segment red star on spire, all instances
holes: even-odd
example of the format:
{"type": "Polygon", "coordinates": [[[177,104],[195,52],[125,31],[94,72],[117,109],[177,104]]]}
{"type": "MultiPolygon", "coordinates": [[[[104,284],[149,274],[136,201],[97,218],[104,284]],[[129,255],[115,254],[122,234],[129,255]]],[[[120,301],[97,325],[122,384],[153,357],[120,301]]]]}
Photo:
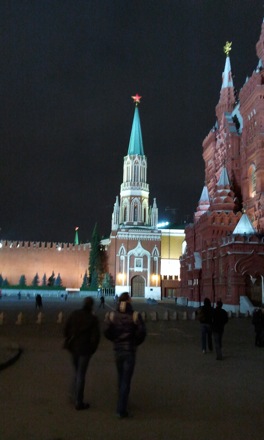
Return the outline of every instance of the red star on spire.
{"type": "Polygon", "coordinates": [[[140,103],[140,99],[143,97],[139,95],[138,94],[137,92],[135,96],[131,96],[133,100],[136,105],[136,106],[140,103]]]}

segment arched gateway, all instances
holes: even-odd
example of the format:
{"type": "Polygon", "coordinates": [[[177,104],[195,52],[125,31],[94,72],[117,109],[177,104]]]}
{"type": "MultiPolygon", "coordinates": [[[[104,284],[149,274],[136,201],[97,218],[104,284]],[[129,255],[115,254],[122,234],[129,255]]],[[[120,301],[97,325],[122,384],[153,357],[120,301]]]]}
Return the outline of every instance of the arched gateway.
{"type": "Polygon", "coordinates": [[[251,277],[253,276],[246,275],[245,279],[246,285],[246,294],[254,305],[257,306],[261,306],[262,302],[262,280],[261,276],[251,277]]]}
{"type": "Polygon", "coordinates": [[[245,255],[238,260],[235,266],[235,271],[242,274],[245,278],[245,292],[253,304],[257,306],[263,304],[264,300],[264,256],[259,254],[254,250],[245,255]]]}
{"type": "Polygon", "coordinates": [[[144,297],[145,295],[145,281],[143,277],[138,275],[131,279],[131,296],[134,297],[144,297]]]}

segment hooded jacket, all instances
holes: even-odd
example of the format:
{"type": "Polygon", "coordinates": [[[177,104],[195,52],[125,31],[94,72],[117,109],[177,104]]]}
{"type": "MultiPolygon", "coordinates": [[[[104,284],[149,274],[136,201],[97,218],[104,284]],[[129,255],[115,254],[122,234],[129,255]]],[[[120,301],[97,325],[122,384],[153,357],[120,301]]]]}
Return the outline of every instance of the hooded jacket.
{"type": "Polygon", "coordinates": [[[126,351],[135,352],[138,345],[140,345],[144,340],[146,336],[146,330],[144,322],[139,312],[134,312],[132,307],[130,303],[125,301],[121,301],[116,312],[111,312],[106,314],[105,321],[105,328],[104,333],[105,337],[114,343],[114,349],[117,351],[126,351]]]}

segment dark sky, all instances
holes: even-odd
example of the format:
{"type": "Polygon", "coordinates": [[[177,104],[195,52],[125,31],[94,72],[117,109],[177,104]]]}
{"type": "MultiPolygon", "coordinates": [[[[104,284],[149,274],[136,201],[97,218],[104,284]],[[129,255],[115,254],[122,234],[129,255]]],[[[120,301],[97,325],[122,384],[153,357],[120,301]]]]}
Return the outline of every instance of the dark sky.
{"type": "Polygon", "coordinates": [[[148,182],[150,186],[150,203],[157,197],[160,220],[191,221],[204,184],[204,167],[202,157],[202,142],[215,122],[215,106],[218,102],[225,59],[223,47],[227,40],[232,41],[231,63],[235,85],[239,90],[258,63],[255,47],[259,37],[264,13],[263,0],[29,0],[1,0],[0,5],[0,153],[0,239],[73,242],[75,226],[80,226],[79,237],[82,242],[89,240],[96,221],[102,235],[110,234],[112,209],[122,181],[123,159],[127,152],[134,110],[131,95],[138,93],[143,97],[139,108],[145,153],[148,159],[148,182]]]}

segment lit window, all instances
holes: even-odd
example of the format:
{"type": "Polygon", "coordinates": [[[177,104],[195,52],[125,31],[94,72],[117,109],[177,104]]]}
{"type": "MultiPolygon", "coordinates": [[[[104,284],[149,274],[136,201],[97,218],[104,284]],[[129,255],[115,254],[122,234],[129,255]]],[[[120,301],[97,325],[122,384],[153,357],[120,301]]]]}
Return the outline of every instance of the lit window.
{"type": "Polygon", "coordinates": [[[252,164],[249,169],[248,175],[249,179],[249,193],[250,197],[254,197],[256,194],[256,168],[254,164],[252,164]]]}

